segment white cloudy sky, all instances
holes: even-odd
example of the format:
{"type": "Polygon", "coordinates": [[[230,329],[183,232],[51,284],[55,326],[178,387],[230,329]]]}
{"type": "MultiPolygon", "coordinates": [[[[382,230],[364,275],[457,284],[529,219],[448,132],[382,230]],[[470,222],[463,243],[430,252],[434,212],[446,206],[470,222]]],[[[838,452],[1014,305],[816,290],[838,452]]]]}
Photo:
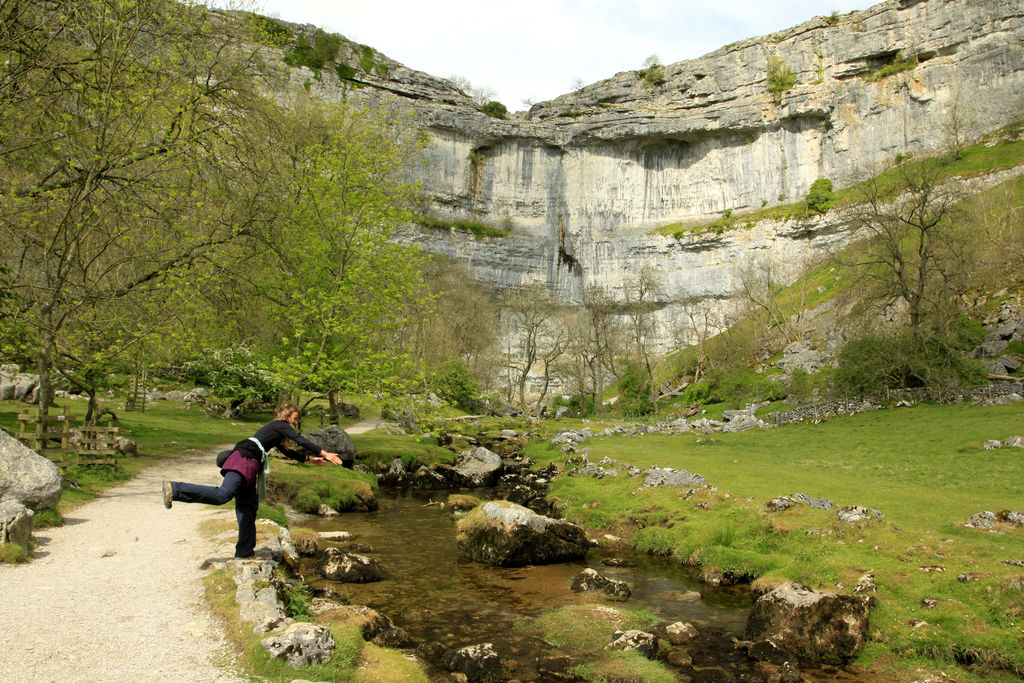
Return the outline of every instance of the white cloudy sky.
{"type": "Polygon", "coordinates": [[[254,0],[263,14],[297,23],[310,23],[372,47],[411,68],[442,77],[463,76],[475,86],[490,88],[510,111],[525,109],[524,100],[542,101],[570,91],[575,80],[591,83],[623,71],[640,68],[647,57],[657,55],[663,64],[697,57],[739,39],[768,34],[816,16],[867,8],[880,0],[524,0],[492,2],[479,0],[254,0]]]}

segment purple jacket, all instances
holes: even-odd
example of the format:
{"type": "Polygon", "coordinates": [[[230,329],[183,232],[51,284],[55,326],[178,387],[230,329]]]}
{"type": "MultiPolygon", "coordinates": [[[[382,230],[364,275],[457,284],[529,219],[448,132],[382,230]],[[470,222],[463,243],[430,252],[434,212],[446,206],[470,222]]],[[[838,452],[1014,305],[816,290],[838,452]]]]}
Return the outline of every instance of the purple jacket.
{"type": "Polygon", "coordinates": [[[233,471],[237,472],[243,476],[250,487],[255,485],[261,466],[260,461],[245,456],[236,448],[228,457],[222,466],[221,471],[222,476],[228,471],[233,471]]]}

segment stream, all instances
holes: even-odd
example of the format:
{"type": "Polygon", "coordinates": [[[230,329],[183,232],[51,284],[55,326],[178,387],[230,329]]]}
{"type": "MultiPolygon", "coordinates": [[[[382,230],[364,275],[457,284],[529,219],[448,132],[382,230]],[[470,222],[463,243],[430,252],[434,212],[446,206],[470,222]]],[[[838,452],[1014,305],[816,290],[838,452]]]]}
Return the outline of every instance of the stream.
{"type": "Polygon", "coordinates": [[[515,679],[525,681],[565,680],[559,676],[576,663],[516,624],[527,623],[545,611],[565,605],[591,603],[651,612],[667,623],[681,621],[693,624],[701,636],[686,649],[692,660],[674,668],[682,680],[708,681],[753,680],[748,657],[735,651],[732,638],[741,638],[752,599],[747,588],[711,588],[698,582],[694,574],[668,559],[617,551],[614,556],[635,562],[634,567],[613,567],[600,564],[607,555],[598,547],[582,562],[515,568],[489,567],[464,558],[455,544],[455,520],[442,505],[449,492],[416,492],[382,491],[378,497],[379,510],[367,513],[347,513],[333,518],[304,518],[300,524],[318,531],[348,531],[354,537],[338,546],[344,549],[351,543],[372,547],[371,555],[389,570],[386,580],[367,584],[350,584],[312,578],[314,571],[305,572],[310,585],[330,588],[352,603],[370,606],[407,631],[417,643],[437,642],[449,650],[490,641],[515,679]],[[609,600],[596,593],[575,593],[569,589],[574,576],[589,566],[606,576],[628,582],[633,594],[625,603],[609,600]]]}

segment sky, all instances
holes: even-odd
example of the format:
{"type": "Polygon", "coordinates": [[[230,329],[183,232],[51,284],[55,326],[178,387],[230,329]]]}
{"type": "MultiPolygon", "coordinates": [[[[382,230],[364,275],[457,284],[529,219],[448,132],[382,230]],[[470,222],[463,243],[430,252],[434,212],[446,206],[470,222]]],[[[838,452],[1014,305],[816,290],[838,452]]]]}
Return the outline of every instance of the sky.
{"type": "Polygon", "coordinates": [[[648,57],[656,55],[662,64],[695,58],[738,40],[772,33],[812,18],[868,8],[881,0],[525,0],[494,2],[483,0],[254,0],[260,13],[295,23],[309,23],[371,47],[408,67],[440,77],[460,76],[478,88],[489,89],[511,112],[529,108],[525,102],[541,102],[572,91],[577,83],[589,84],[628,70],[640,69],[648,57]]]}

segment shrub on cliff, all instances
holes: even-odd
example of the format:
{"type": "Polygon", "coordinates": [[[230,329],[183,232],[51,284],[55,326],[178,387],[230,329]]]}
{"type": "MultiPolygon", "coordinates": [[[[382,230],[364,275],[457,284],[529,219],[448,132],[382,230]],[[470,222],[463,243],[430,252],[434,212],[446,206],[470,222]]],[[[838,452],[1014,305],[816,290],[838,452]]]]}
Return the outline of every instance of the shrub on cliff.
{"type": "Polygon", "coordinates": [[[505,105],[498,101],[491,100],[481,106],[480,110],[485,114],[493,118],[506,119],[507,117],[507,108],[505,105]]]}

